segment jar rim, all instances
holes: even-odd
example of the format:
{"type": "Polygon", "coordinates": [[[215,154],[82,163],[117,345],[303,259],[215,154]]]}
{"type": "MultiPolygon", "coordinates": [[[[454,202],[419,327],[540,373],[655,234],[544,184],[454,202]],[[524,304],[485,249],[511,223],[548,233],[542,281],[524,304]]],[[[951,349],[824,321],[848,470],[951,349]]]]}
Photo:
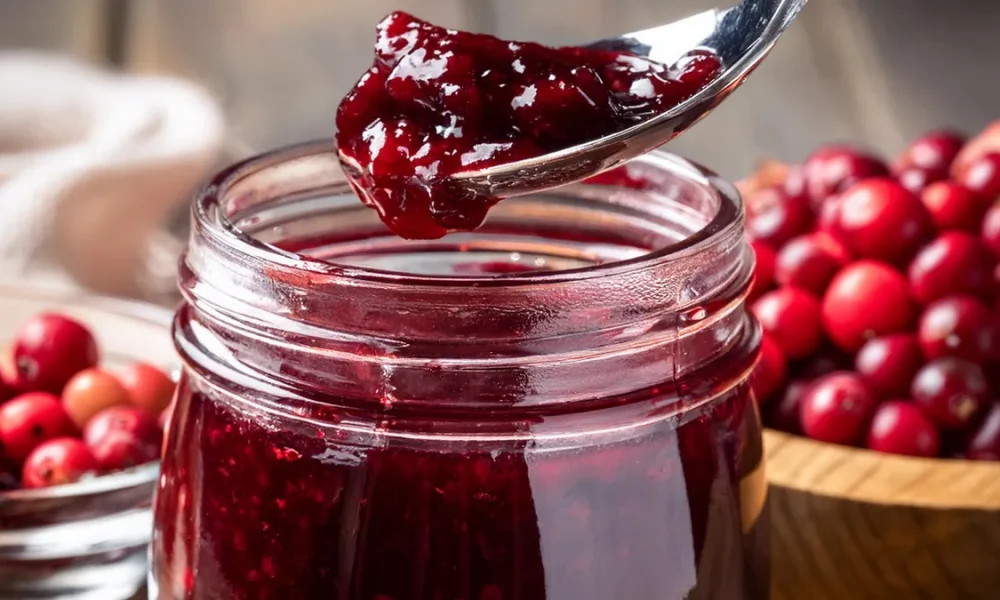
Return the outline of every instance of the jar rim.
{"type": "Polygon", "coordinates": [[[655,166],[681,179],[712,191],[720,199],[716,213],[703,227],[676,242],[633,257],[560,270],[515,272],[481,275],[418,274],[336,263],[285,250],[263,241],[244,231],[226,215],[223,205],[225,195],[239,181],[264,169],[305,159],[328,158],[332,167],[340,169],[335,143],[331,140],[313,140],[271,150],[239,161],[217,172],[198,193],[193,204],[194,226],[236,255],[243,255],[288,271],[361,280],[371,283],[419,287],[449,286],[454,284],[499,287],[534,286],[609,277],[689,257],[710,247],[734,229],[743,225],[744,206],[736,187],[714,172],[694,162],[662,150],[653,151],[634,160],[655,161],[655,166]]]}

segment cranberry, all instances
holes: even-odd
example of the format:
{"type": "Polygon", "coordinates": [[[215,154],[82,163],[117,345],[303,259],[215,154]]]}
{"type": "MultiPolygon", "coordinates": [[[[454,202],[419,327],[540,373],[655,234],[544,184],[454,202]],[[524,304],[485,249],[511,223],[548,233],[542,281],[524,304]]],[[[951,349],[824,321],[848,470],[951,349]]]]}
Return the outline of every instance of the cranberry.
{"type": "Polygon", "coordinates": [[[806,357],[818,347],[822,337],[820,318],[820,303],[812,294],[793,288],[782,288],[767,293],[753,304],[752,311],[763,328],[782,349],[785,356],[792,359],[806,357]]]}
{"type": "Polygon", "coordinates": [[[867,441],[867,448],[880,452],[903,455],[926,457],[936,456],[940,449],[940,439],[937,429],[924,413],[910,402],[897,400],[883,403],[876,410],[869,429],[867,441]]]}
{"type": "Polygon", "coordinates": [[[747,201],[747,205],[753,207],[753,212],[747,221],[747,230],[752,239],[765,242],[777,249],[794,237],[808,231],[812,224],[813,216],[807,199],[802,196],[789,196],[782,188],[772,187],[757,191],[747,201]]]}
{"type": "Polygon", "coordinates": [[[1000,153],[991,152],[978,157],[970,163],[958,179],[959,182],[972,191],[982,197],[992,201],[1000,196],[1000,153]]]}
{"type": "Polygon", "coordinates": [[[127,406],[117,406],[106,409],[91,419],[84,430],[84,440],[95,456],[101,471],[105,472],[129,468],[155,460],[159,455],[162,438],[162,433],[156,419],[138,408],[127,406]]]}
{"type": "Polygon", "coordinates": [[[866,260],[852,263],[840,271],[830,283],[822,301],[822,316],[824,328],[832,341],[845,351],[853,352],[860,348],[868,339],[881,335],[907,330],[913,322],[915,311],[906,280],[897,272],[889,266],[879,262],[866,260]]]}
{"type": "Polygon", "coordinates": [[[172,399],[176,385],[171,378],[159,368],[143,362],[134,362],[125,367],[120,373],[119,378],[122,384],[127,391],[132,403],[151,414],[158,414],[167,409],[172,399]]]}
{"type": "Polygon", "coordinates": [[[965,457],[971,460],[1000,461],[1000,403],[993,402],[986,415],[967,443],[964,454],[965,457]]]}
{"type": "Polygon", "coordinates": [[[966,140],[964,136],[956,132],[946,131],[935,131],[924,135],[913,142],[903,153],[897,165],[897,171],[901,172],[911,167],[922,168],[932,175],[934,181],[948,178],[952,164],[965,144],[966,140]]]}
{"type": "Polygon", "coordinates": [[[804,163],[802,173],[808,196],[814,208],[818,208],[829,196],[842,191],[855,183],[869,178],[889,176],[889,170],[885,163],[856,149],[842,146],[830,146],[814,152],[804,163]]]}
{"type": "Polygon", "coordinates": [[[1000,204],[992,204],[984,215],[980,231],[981,237],[986,246],[992,251],[995,257],[1000,257],[1000,204]]]}
{"type": "Polygon", "coordinates": [[[82,324],[66,316],[45,312],[33,318],[24,324],[15,337],[13,353],[16,370],[15,388],[27,391],[39,390],[59,393],[66,382],[79,371],[96,365],[99,357],[97,343],[90,331],[82,324]]]}
{"type": "Polygon", "coordinates": [[[891,179],[878,178],[865,180],[852,186],[841,195],[836,234],[856,256],[880,260],[894,264],[905,263],[932,234],[931,217],[918,197],[891,179]]]}
{"type": "Polygon", "coordinates": [[[801,379],[789,382],[779,399],[765,408],[764,421],[767,426],[777,430],[795,434],[801,434],[800,412],[802,400],[814,381],[801,379]]]}
{"type": "Polygon", "coordinates": [[[0,443],[6,456],[12,460],[21,463],[40,444],[47,440],[71,434],[74,430],[74,425],[57,397],[46,392],[29,392],[16,397],[0,407],[0,443]]]}
{"type": "Polygon", "coordinates": [[[956,430],[965,428],[971,424],[976,416],[986,404],[988,395],[988,384],[985,374],[979,365],[959,358],[947,357],[933,360],[919,370],[911,385],[911,395],[913,399],[939,427],[956,430]]]}
{"type": "Polygon", "coordinates": [[[786,359],[783,352],[778,344],[765,333],[761,341],[760,355],[753,371],[751,379],[751,388],[758,403],[763,404],[771,397],[784,381],[787,369],[786,359]]]}
{"type": "Polygon", "coordinates": [[[64,387],[62,395],[63,405],[66,411],[75,424],[82,429],[92,417],[106,408],[129,403],[130,397],[127,390],[115,376],[99,368],[91,368],[78,372],[64,387]]]}
{"type": "Polygon", "coordinates": [[[793,238],[778,252],[775,277],[782,286],[795,287],[817,295],[821,295],[835,274],[850,262],[850,255],[847,249],[839,240],[824,232],[816,232],[793,238]]]}
{"type": "Polygon", "coordinates": [[[49,440],[38,446],[28,457],[23,467],[22,478],[24,488],[39,488],[72,483],[96,472],[98,466],[96,459],[87,446],[81,440],[70,437],[65,437],[49,440]]]}
{"type": "Polygon", "coordinates": [[[1000,324],[988,308],[973,298],[966,296],[950,296],[941,299],[928,306],[920,317],[918,331],[920,345],[925,356],[929,359],[952,356],[979,363],[983,363],[1000,358],[1000,324]]]}
{"type": "Polygon", "coordinates": [[[854,369],[881,398],[906,396],[909,392],[911,381],[924,362],[922,352],[916,336],[908,333],[896,333],[873,338],[862,346],[855,358],[854,369]]]}
{"type": "Polygon", "coordinates": [[[908,277],[914,298],[920,303],[926,305],[945,296],[957,294],[969,294],[979,298],[989,299],[993,292],[993,276],[994,258],[986,247],[973,235],[958,231],[944,232],[920,251],[908,267],[908,277]]]}
{"type": "Polygon", "coordinates": [[[923,167],[912,166],[899,171],[896,175],[896,179],[900,185],[915,194],[919,195],[929,186],[933,183],[941,180],[934,171],[923,167]]]}
{"type": "Polygon", "coordinates": [[[826,376],[814,382],[802,400],[800,415],[802,430],[808,437],[822,441],[843,444],[854,444],[862,437],[869,418],[877,403],[875,396],[862,379],[856,373],[838,372],[826,376]]]}
{"type": "Polygon", "coordinates": [[[841,237],[839,229],[840,214],[842,205],[842,197],[838,195],[827,198],[817,216],[816,223],[816,228],[820,231],[826,232],[840,239],[841,237]]]}
{"type": "Polygon", "coordinates": [[[747,300],[752,301],[760,296],[773,286],[775,271],[775,252],[769,245],[760,241],[756,240],[751,242],[751,246],[755,254],[755,263],[753,280],[748,291],[747,300]]]}
{"type": "Polygon", "coordinates": [[[930,214],[933,221],[938,230],[959,230],[971,233],[978,233],[985,213],[990,204],[963,186],[952,181],[940,181],[929,186],[921,193],[921,199],[930,214]]]}

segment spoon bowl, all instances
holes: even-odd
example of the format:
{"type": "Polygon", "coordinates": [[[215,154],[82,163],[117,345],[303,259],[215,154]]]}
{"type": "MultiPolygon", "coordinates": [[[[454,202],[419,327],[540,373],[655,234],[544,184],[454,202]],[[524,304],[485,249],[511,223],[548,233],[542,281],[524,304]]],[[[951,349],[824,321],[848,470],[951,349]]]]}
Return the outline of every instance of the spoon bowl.
{"type": "Polygon", "coordinates": [[[528,159],[478,170],[460,172],[452,176],[456,183],[477,195],[492,197],[509,197],[560,186],[595,175],[654,149],[674,138],[708,114],[736,89],[763,59],[808,0],[743,0],[737,5],[727,9],[714,9],[664,25],[586,44],[587,48],[628,52],[664,64],[672,64],[694,49],[706,49],[718,55],[724,67],[720,75],[694,95],[675,107],[615,133],[581,144],[528,159]]]}

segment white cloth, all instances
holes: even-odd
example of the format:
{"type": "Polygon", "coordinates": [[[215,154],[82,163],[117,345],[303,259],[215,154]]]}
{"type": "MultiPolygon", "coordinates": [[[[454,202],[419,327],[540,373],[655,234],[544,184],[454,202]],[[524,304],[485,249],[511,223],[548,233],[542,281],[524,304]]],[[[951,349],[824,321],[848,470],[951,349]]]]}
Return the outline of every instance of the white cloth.
{"type": "Polygon", "coordinates": [[[193,84],[169,78],[118,74],[63,57],[30,52],[0,52],[0,277],[22,279],[37,273],[64,273],[77,282],[107,294],[143,295],[142,279],[149,276],[151,254],[155,255],[166,219],[184,203],[218,161],[224,135],[222,111],[212,97],[193,84]]]}

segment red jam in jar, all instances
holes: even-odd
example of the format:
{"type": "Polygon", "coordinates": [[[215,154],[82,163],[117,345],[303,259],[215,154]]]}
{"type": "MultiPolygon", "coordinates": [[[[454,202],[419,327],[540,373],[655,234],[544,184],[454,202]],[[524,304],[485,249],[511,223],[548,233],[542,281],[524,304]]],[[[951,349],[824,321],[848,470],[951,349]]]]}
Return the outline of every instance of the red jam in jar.
{"type": "Polygon", "coordinates": [[[651,153],[598,180],[507,200],[495,206],[480,229],[431,241],[407,241],[391,234],[375,213],[356,201],[330,145],[312,143],[249,160],[218,175],[195,202],[193,236],[180,270],[186,303],[177,314],[174,339],[186,365],[168,434],[157,496],[150,578],[150,597],[166,600],[290,599],[401,600],[754,600],[767,598],[769,568],[767,510],[760,423],[747,381],[761,338],[743,306],[753,260],[742,236],[742,208],[734,188],[697,166],[664,153],[651,153]]]}
{"type": "Polygon", "coordinates": [[[676,106],[699,91],[722,71],[719,57],[706,51],[694,51],[668,66],[629,53],[576,47],[552,48],[529,42],[510,42],[487,35],[448,30],[398,11],[386,17],[377,27],[374,63],[340,104],[337,114],[337,146],[360,199],[377,210],[388,227],[403,238],[438,239],[450,231],[476,229],[498,198],[472,193],[450,177],[454,174],[527,159],[594,140],[633,125],[676,106]]]}

